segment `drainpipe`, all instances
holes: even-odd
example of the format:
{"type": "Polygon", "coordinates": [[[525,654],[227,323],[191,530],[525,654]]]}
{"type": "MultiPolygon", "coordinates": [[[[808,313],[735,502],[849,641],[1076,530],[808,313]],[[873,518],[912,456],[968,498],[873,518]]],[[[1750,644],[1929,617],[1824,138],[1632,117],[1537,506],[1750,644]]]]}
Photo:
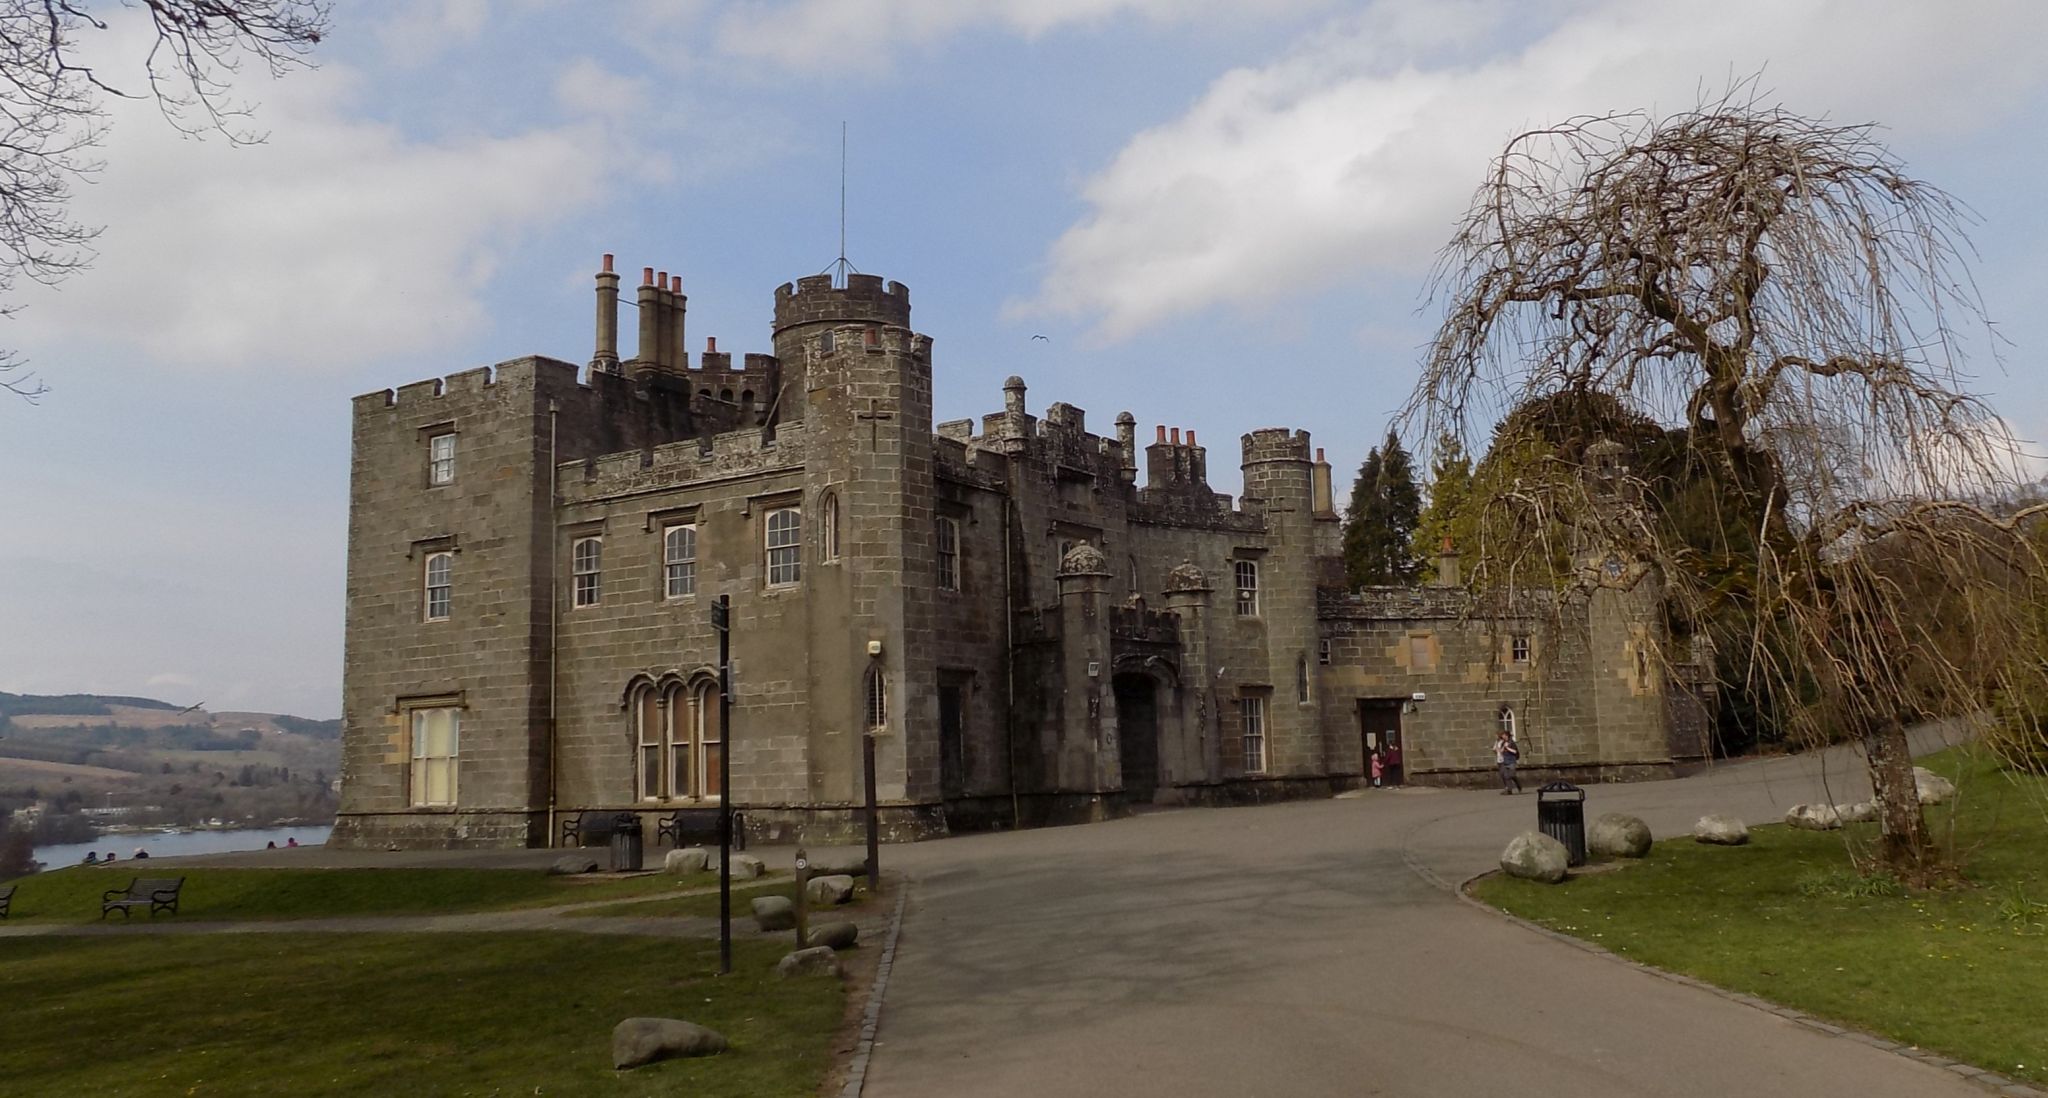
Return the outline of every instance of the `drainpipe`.
{"type": "Polygon", "coordinates": [[[557,428],[558,406],[554,398],[549,399],[549,506],[546,526],[549,545],[547,554],[549,602],[548,665],[549,689],[547,725],[548,774],[547,827],[543,850],[552,846],[557,826],[558,733],[557,724],[557,631],[559,603],[557,568],[557,528],[558,495],[557,428]]]}

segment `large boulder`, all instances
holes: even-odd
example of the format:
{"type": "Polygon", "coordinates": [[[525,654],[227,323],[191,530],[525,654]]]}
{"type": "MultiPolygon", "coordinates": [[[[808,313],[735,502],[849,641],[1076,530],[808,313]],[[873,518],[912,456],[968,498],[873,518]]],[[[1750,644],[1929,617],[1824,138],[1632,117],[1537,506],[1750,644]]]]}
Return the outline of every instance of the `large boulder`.
{"type": "Polygon", "coordinates": [[[857,943],[858,935],[858,926],[852,922],[837,921],[824,923],[809,928],[808,939],[811,946],[821,946],[836,950],[852,949],[857,943]]]}
{"type": "Polygon", "coordinates": [[[1563,881],[1568,871],[1569,851],[1560,841],[1538,832],[1525,832],[1513,838],[1507,845],[1500,858],[1501,869],[1512,877],[1554,883],[1563,881]]]}
{"type": "Polygon", "coordinates": [[[678,1019],[646,1017],[635,1017],[619,1022],[613,1032],[613,1058],[615,1069],[625,1070],[666,1059],[714,1055],[726,1051],[729,1042],[722,1034],[702,1026],[678,1019]]]}
{"type": "Polygon", "coordinates": [[[1919,802],[1923,805],[1938,805],[1952,798],[1956,793],[1956,787],[1952,781],[1922,767],[1914,767],[1914,774],[1919,802]]]}
{"type": "Polygon", "coordinates": [[[1749,832],[1745,823],[1739,819],[1725,815],[1711,814],[1701,817],[1695,824],[1692,834],[1697,842],[1713,845],[1744,845],[1750,840],[1749,832]]]}
{"type": "Polygon", "coordinates": [[[811,878],[806,885],[806,898],[809,903],[820,905],[834,905],[845,904],[851,900],[854,888],[853,878],[846,875],[829,875],[811,878]]]}
{"type": "Polygon", "coordinates": [[[577,875],[597,872],[600,864],[595,858],[581,854],[571,854],[559,857],[550,865],[547,871],[548,875],[577,875]]]}
{"type": "Polygon", "coordinates": [[[1794,828],[1820,831],[1838,829],[1841,825],[1841,818],[1834,806],[1830,804],[1802,804],[1793,806],[1786,814],[1785,823],[1794,828]]]}
{"type": "Polygon", "coordinates": [[[752,899],[751,904],[752,913],[759,929],[765,932],[784,931],[794,929],[796,922],[795,909],[791,899],[779,896],[763,896],[752,899]]]}
{"type": "Polygon", "coordinates": [[[784,957],[778,964],[776,970],[779,977],[786,978],[803,975],[829,975],[837,977],[843,975],[843,969],[831,947],[820,945],[794,951],[784,957]]]}
{"type": "Polygon", "coordinates": [[[1834,805],[1835,810],[1840,820],[1845,823],[1863,823],[1874,822],[1878,816],[1876,804],[1870,800],[1852,803],[1834,805]]]}
{"type": "Polygon", "coordinates": [[[1652,847],[1653,837],[1646,823],[1638,817],[1616,813],[1606,813],[1596,818],[1588,830],[1588,843],[1590,852],[1597,856],[1624,858],[1640,858],[1646,856],[1652,847]]]}
{"type": "MultiPolygon", "coordinates": [[[[749,854],[735,853],[731,857],[731,876],[735,879],[745,880],[762,876],[766,872],[764,862],[758,857],[749,854]]],[[[710,863],[711,868],[716,869],[717,864],[714,858],[710,863]]]]}
{"type": "Polygon", "coordinates": [[[860,848],[814,850],[807,853],[810,872],[815,875],[842,875],[861,876],[866,873],[865,850],[860,848]]]}
{"type": "Polygon", "coordinates": [[[663,867],[666,872],[674,874],[684,875],[702,872],[708,867],[710,855],[708,850],[700,847],[692,847],[672,850],[665,855],[663,867]]]}

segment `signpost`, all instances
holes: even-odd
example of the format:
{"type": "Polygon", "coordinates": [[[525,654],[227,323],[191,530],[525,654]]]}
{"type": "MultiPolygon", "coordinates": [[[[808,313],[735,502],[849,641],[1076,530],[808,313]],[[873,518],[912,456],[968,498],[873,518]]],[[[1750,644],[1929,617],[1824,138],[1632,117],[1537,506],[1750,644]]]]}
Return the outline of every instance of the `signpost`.
{"type": "Polygon", "coordinates": [[[720,823],[720,940],[721,974],[729,975],[732,970],[731,905],[732,807],[733,800],[730,780],[730,763],[733,741],[731,726],[730,619],[730,597],[722,594],[710,608],[711,622],[718,635],[719,727],[722,740],[719,755],[720,823]]]}
{"type": "Polygon", "coordinates": [[[795,898],[794,902],[796,945],[798,949],[808,948],[808,883],[810,879],[809,862],[804,848],[799,847],[795,855],[795,898]]]}

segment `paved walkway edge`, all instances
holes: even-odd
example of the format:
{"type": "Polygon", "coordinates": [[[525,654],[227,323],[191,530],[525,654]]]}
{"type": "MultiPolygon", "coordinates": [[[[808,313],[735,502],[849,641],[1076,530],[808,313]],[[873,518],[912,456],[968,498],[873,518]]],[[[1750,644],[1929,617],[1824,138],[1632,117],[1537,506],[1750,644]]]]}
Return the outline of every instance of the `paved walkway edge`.
{"type": "Polygon", "coordinates": [[[893,964],[902,920],[909,893],[908,881],[899,886],[901,890],[890,923],[864,1010],[860,1034],[840,1098],[860,1098],[878,1027],[879,1017],[893,964]]]}
{"type": "MultiPolygon", "coordinates": [[[[1691,987],[1746,1006],[1767,1012],[1831,1037],[1849,1040],[1950,1071],[2002,1098],[2048,1098],[2048,1092],[1973,1065],[1878,1036],[1839,1026],[1782,1004],[1727,989],[1711,983],[1633,960],[1595,943],[1532,922],[1470,896],[1467,889],[1478,881],[1499,871],[1487,871],[1474,876],[1456,886],[1447,885],[1442,878],[1409,857],[1409,866],[1430,882],[1453,892],[1460,901],[1538,934],[1669,981],[1691,987]]],[[[852,1091],[845,1098],[858,1098],[852,1091]]]]}

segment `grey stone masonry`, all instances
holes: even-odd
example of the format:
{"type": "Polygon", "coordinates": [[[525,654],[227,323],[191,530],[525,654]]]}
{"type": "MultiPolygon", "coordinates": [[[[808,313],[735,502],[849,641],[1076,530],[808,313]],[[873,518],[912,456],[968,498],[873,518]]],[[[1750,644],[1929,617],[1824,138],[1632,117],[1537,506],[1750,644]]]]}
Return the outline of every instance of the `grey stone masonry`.
{"type": "Polygon", "coordinates": [[[1137,803],[1223,803],[1326,794],[1358,784],[1365,770],[1365,714],[1399,711],[1408,779],[1485,781],[1494,731],[1512,710],[1527,768],[1591,777],[1665,774],[1703,725],[1711,698],[1671,681],[1655,577],[1630,567],[1588,597],[1516,618],[1482,615],[1455,589],[1343,590],[1330,467],[1305,432],[1267,427],[1241,437],[1242,500],[1214,491],[1196,432],[1157,424],[1139,462],[1140,424],[1125,411],[1108,437],[1089,432],[1085,411],[1057,401],[1033,416],[1022,378],[1005,381],[1000,412],[934,427],[932,341],[911,328],[909,289],[870,275],[810,276],[775,290],[772,355],[685,350],[682,277],[643,268],[637,346],[619,347],[619,276],[605,257],[590,366],[532,357],[363,396],[354,405],[344,683],[346,729],[338,845],[540,845],[604,834],[621,812],[639,815],[651,844],[657,820],[734,802],[758,838],[852,840],[861,824],[864,749],[873,745],[880,820],[889,839],[1112,816],[1137,803]],[[719,724],[717,642],[709,607],[723,595],[732,605],[731,722],[719,724]]]}

